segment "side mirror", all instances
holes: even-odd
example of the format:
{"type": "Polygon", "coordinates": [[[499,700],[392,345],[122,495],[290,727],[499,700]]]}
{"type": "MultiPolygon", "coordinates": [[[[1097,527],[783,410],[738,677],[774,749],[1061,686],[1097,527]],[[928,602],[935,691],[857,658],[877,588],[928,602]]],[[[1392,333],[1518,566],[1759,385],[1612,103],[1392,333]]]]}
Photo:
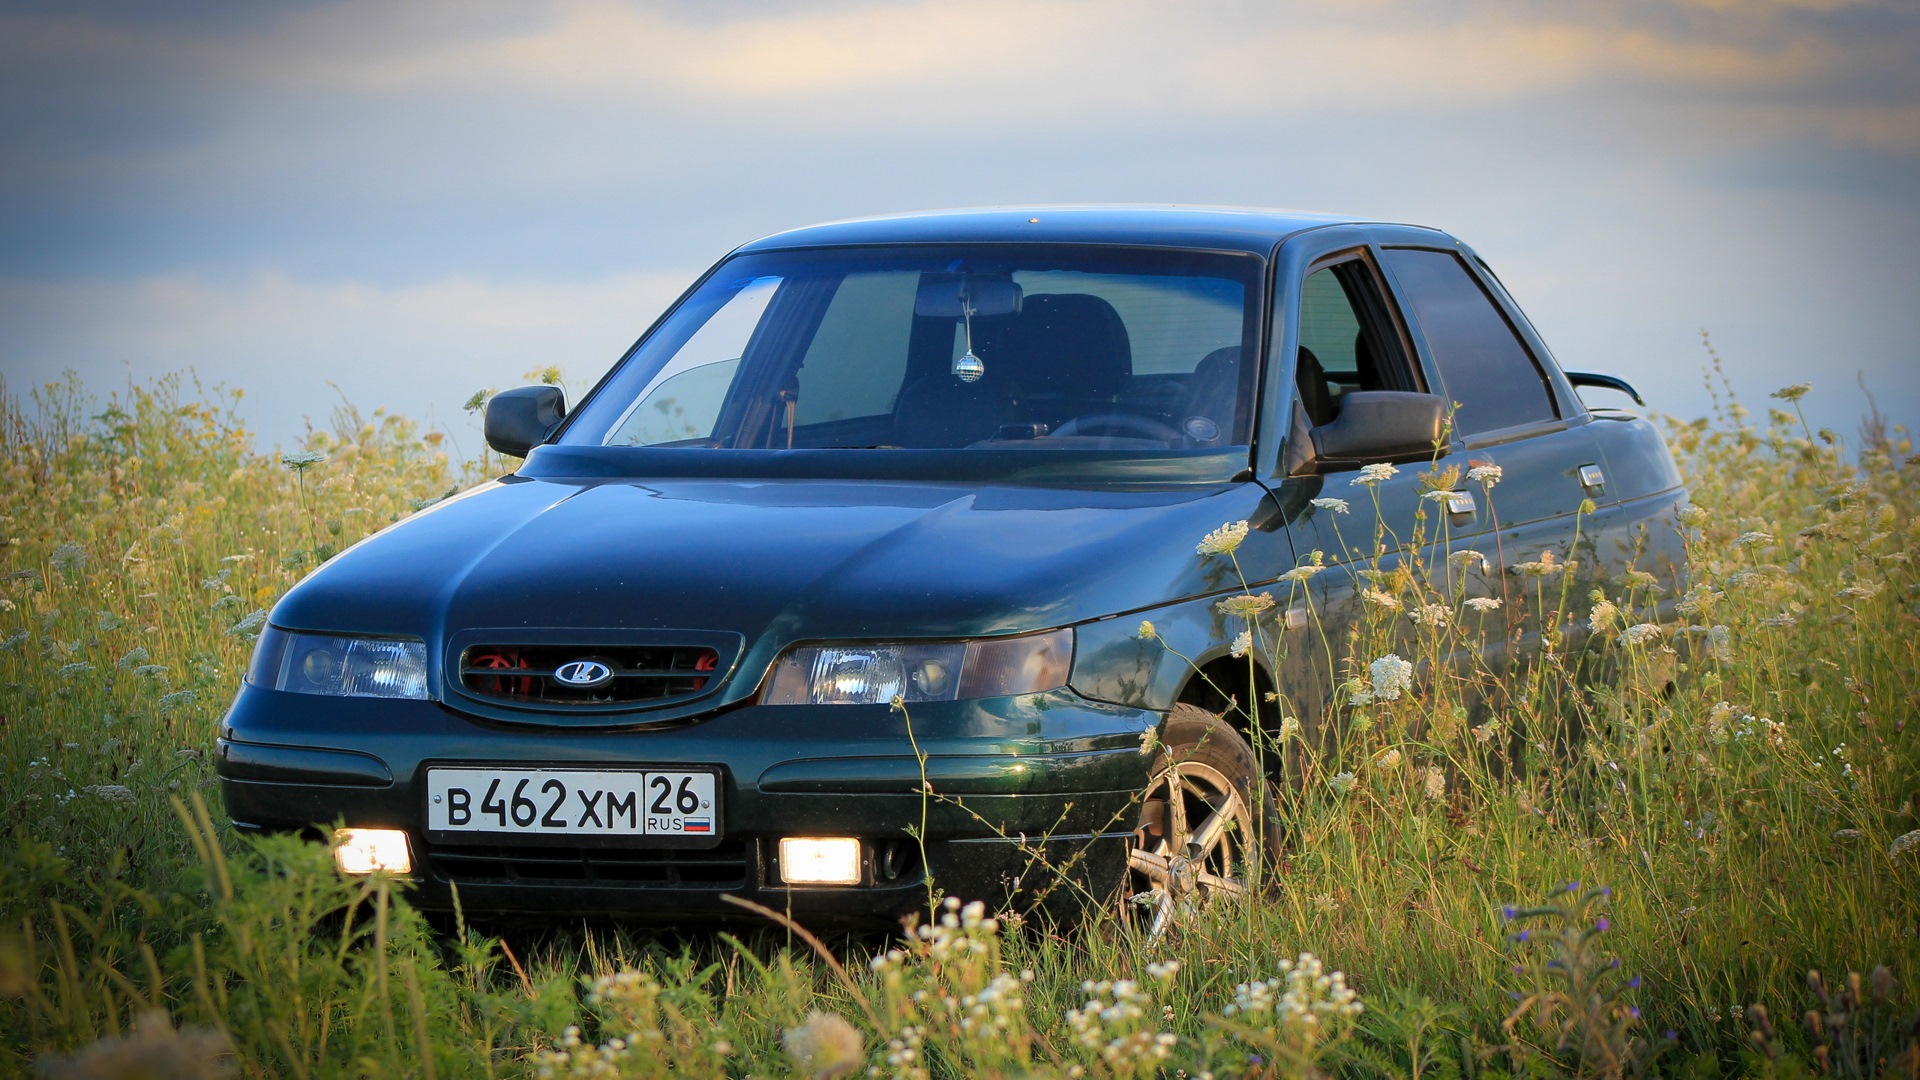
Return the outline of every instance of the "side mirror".
{"type": "Polygon", "coordinates": [[[565,395],[559,387],[548,385],[517,387],[498,393],[487,402],[483,425],[486,442],[494,450],[504,455],[524,458],[534,446],[544,443],[566,414],[565,395]]]}
{"type": "Polygon", "coordinates": [[[1342,396],[1339,415],[1331,422],[1310,430],[1316,460],[1321,463],[1366,463],[1430,455],[1442,431],[1447,401],[1439,395],[1397,391],[1353,391],[1342,396]]]}

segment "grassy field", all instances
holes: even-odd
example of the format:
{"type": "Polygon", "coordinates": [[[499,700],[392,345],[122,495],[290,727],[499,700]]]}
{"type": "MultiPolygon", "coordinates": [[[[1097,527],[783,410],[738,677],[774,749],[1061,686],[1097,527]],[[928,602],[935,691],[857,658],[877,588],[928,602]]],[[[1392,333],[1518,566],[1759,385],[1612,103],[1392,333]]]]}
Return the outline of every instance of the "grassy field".
{"type": "Polygon", "coordinates": [[[1642,623],[1662,583],[1634,578],[1607,595],[1573,595],[1564,568],[1541,566],[1521,621],[1594,628],[1590,652],[1508,675],[1401,683],[1384,654],[1442,655],[1479,615],[1446,590],[1443,566],[1383,578],[1326,745],[1277,729],[1291,781],[1279,794],[1288,847],[1269,895],[1192,912],[1154,941],[1108,920],[1063,937],[956,902],[877,959],[875,941],[813,944],[793,928],[667,937],[606,925],[434,934],[386,879],[342,880],[320,844],[242,841],[225,831],[209,754],[266,608],[305,573],[353,541],[498,468],[450,463],[439,436],[398,417],[341,410],[296,453],[260,454],[233,413],[241,395],[169,378],[101,402],[66,384],[0,398],[0,1074],[64,1076],[1189,1076],[1920,1075],[1920,533],[1920,467],[1904,434],[1872,417],[1857,436],[1806,431],[1791,387],[1758,419],[1723,392],[1716,418],[1669,428],[1696,502],[1686,525],[1693,570],[1679,627],[1642,623]],[[1499,728],[1468,723],[1467,694],[1497,698],[1499,728]]]}

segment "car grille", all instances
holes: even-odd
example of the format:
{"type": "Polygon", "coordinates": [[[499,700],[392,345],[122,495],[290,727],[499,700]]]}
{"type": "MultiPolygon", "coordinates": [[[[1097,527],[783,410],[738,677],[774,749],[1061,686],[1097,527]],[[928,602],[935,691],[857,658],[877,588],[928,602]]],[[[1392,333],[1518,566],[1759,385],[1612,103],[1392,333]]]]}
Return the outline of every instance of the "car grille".
{"type": "Polygon", "coordinates": [[[427,854],[436,875],[455,884],[558,884],[707,889],[742,888],[747,884],[749,853],[747,840],[731,840],[709,849],[638,849],[529,846],[474,846],[428,845],[427,854]]]}
{"type": "Polygon", "coordinates": [[[460,682],[465,691],[480,697],[504,702],[558,705],[660,704],[702,693],[717,673],[720,656],[713,648],[702,646],[645,645],[613,645],[609,646],[484,644],[466,647],[460,659],[460,682]],[[612,678],[599,686],[573,687],[556,676],[562,669],[583,660],[605,665],[612,678]]]}

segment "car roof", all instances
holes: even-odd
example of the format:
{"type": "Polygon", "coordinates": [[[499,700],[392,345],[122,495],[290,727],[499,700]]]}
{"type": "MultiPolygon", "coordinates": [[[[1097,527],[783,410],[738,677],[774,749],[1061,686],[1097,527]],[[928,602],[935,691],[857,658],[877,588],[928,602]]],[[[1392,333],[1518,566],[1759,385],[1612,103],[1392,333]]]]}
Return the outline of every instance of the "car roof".
{"type": "Polygon", "coordinates": [[[1381,223],[1348,216],[1256,208],[1167,205],[1041,205],[940,210],[859,218],[813,225],[770,235],[741,246],[742,253],[812,247],[922,243],[1024,242],[1100,244],[1242,251],[1264,255],[1285,238],[1303,231],[1337,225],[1381,223]]]}

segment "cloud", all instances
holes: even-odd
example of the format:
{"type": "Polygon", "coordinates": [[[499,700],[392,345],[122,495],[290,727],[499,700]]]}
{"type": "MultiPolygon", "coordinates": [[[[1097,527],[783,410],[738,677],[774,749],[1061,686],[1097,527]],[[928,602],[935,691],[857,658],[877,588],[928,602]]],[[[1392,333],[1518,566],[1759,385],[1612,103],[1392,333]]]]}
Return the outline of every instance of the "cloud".
{"type": "Polygon", "coordinates": [[[1751,16],[1710,36],[1650,19],[1635,24],[1581,14],[1579,5],[1481,5],[1439,12],[1420,2],[1173,10],[1147,0],[994,0],[851,4],[822,8],[674,9],[597,0],[562,0],[512,17],[480,8],[432,17],[365,0],[295,11],[265,32],[224,37],[156,35],[152,29],[66,19],[12,19],[3,24],[19,50],[165,65],[262,87],[302,87],[384,96],[465,88],[593,102],[623,94],[700,109],[723,104],[773,110],[815,127],[871,121],[873,110],[895,116],[941,100],[950,111],[919,115],[931,127],[1016,122],[1024,116],[1138,110],[1233,115],[1334,102],[1427,107],[1547,92],[1599,78],[1653,79],[1672,84],[1747,88],[1796,84],[1845,63],[1845,50],[1817,34],[1785,34],[1769,16],[1751,16]],[[813,105],[857,95],[862,109],[815,109],[813,105]]]}
{"type": "Polygon", "coordinates": [[[1818,40],[1798,39],[1751,47],[1665,36],[1652,30],[1487,9],[1464,16],[1434,16],[1411,3],[1333,10],[1302,5],[1231,17],[1133,0],[987,0],[965,5],[937,2],[845,6],[822,10],[774,10],[718,21],[603,0],[575,0],[552,7],[541,24],[394,47],[339,49],[310,44],[343,41],[338,25],[383,16],[356,5],[310,12],[279,38],[281,46],[243,61],[256,79],[294,79],[377,94],[468,83],[585,100],[618,93],[669,94],[690,102],[752,104],[827,126],[916,107],[930,97],[955,103],[955,111],[922,115],[925,124],[963,129],[998,117],[1135,109],[1231,114],[1336,101],[1426,107],[1548,91],[1598,78],[1622,76],[1700,85],[1743,86],[1791,83],[1834,66],[1840,51],[1818,40]],[[808,111],[808,102],[883,93],[856,111],[808,111]]]}
{"type": "Polygon", "coordinates": [[[365,408],[380,406],[462,431],[472,426],[458,408],[476,388],[518,385],[527,370],[557,363],[576,392],[589,388],[694,277],[691,273],[622,276],[572,283],[448,280],[397,288],[301,281],[267,272],[234,283],[181,274],[123,282],[99,281],[68,283],[0,279],[0,347],[13,387],[56,379],[70,369],[97,391],[160,372],[191,369],[203,380],[246,389],[249,419],[267,442],[292,442],[308,416],[322,422],[339,395],[365,408]]]}

